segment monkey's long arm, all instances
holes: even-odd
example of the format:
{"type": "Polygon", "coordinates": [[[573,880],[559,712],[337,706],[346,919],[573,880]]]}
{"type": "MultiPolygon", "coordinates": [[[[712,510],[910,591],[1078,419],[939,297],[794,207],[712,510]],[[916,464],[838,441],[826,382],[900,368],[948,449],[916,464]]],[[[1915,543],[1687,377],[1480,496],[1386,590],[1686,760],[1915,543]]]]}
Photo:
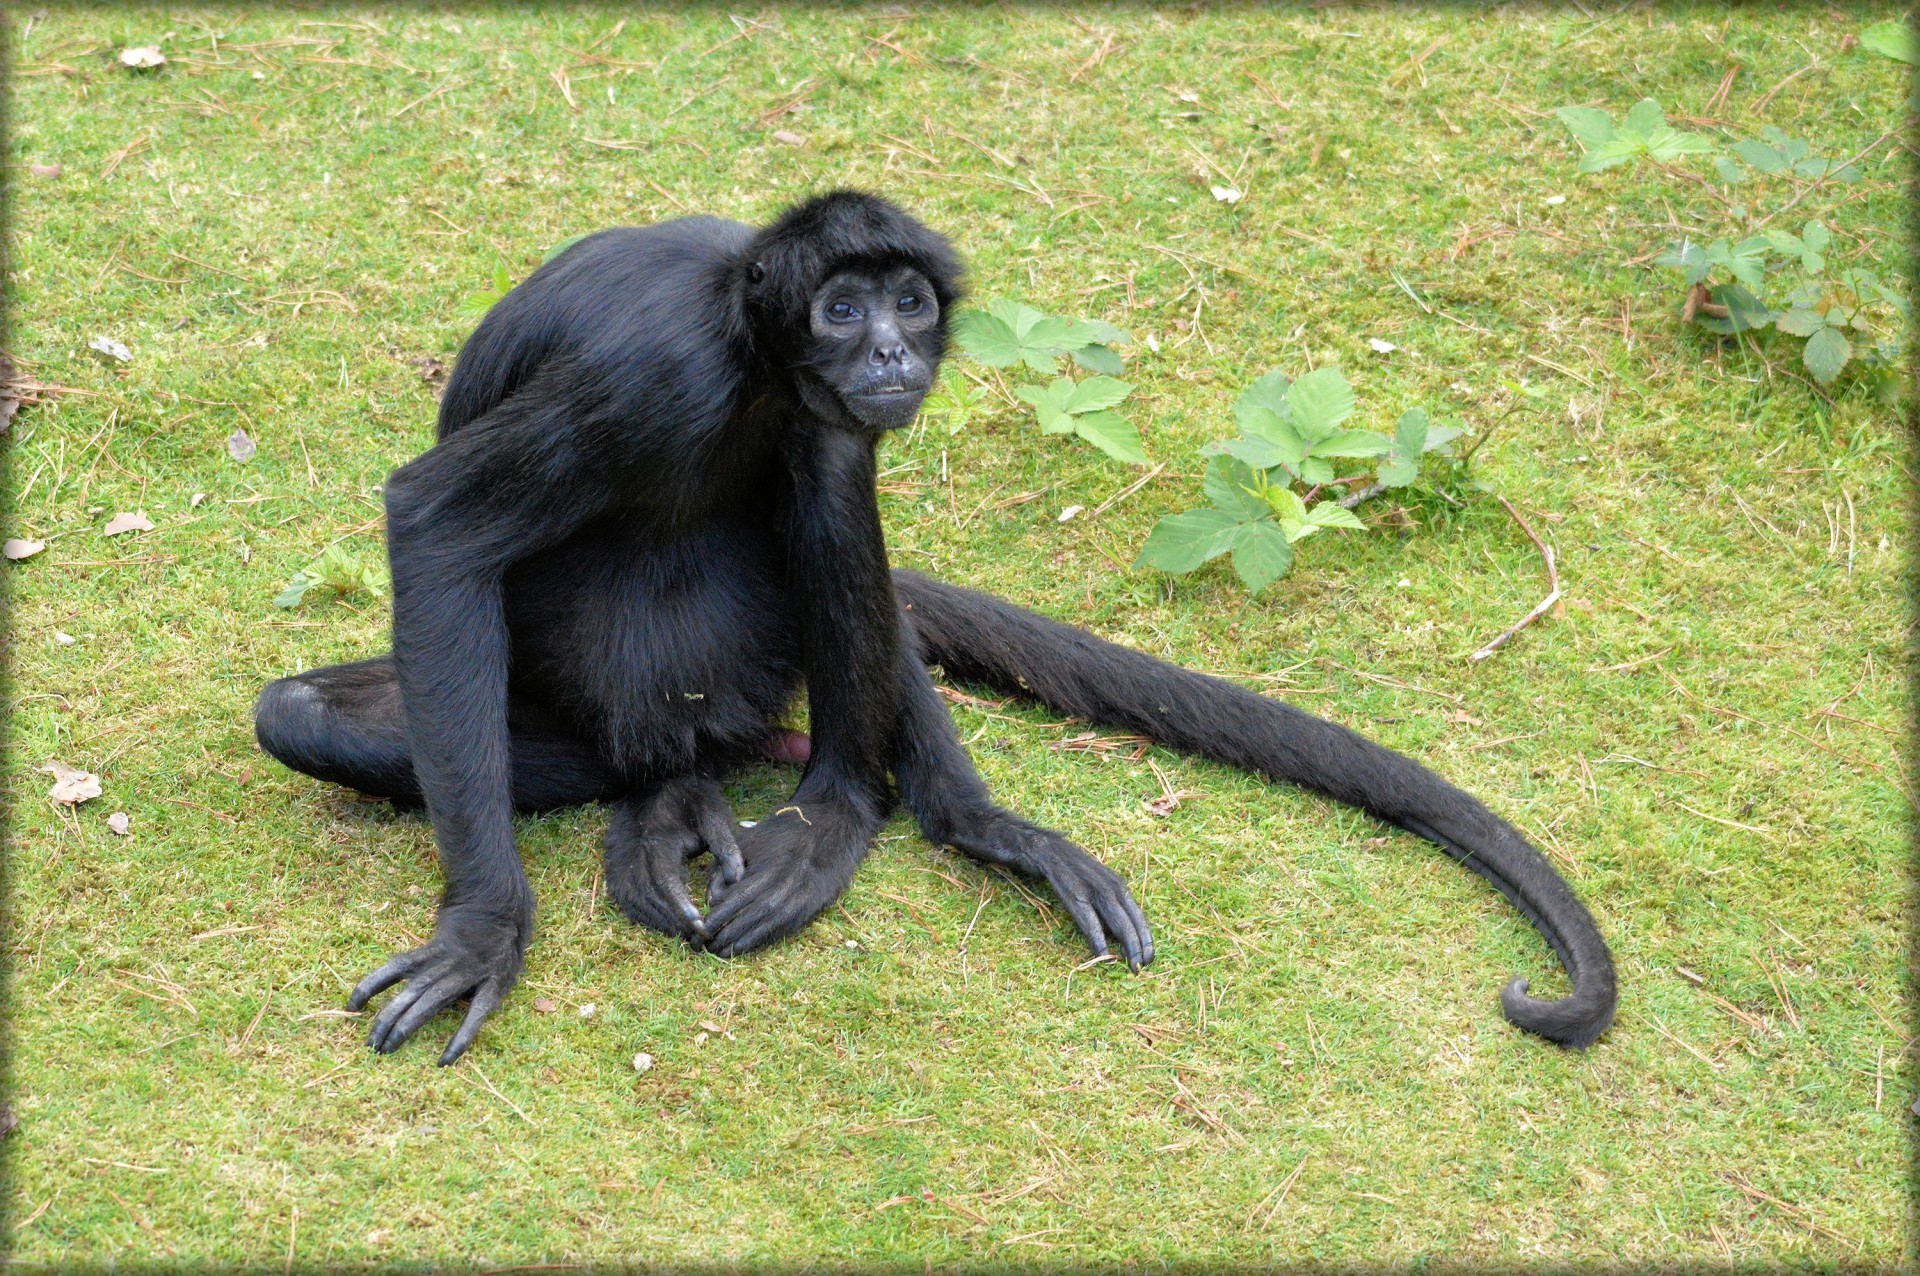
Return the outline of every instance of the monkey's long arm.
{"type": "Polygon", "coordinates": [[[1166,746],[1314,789],[1430,841],[1489,881],[1534,923],[1564,963],[1574,986],[1570,996],[1554,1002],[1529,997],[1525,978],[1513,979],[1502,992],[1503,1010],[1517,1026],[1574,1049],[1590,1045],[1613,1020],[1617,995],[1611,956],[1589,913],[1538,850],[1482,804],[1417,763],[1342,727],[1221,680],[1179,668],[986,595],[944,584],[910,571],[894,572],[895,593],[907,607],[924,658],[954,676],[1038,700],[1056,710],[1142,734],[1166,746]]]}

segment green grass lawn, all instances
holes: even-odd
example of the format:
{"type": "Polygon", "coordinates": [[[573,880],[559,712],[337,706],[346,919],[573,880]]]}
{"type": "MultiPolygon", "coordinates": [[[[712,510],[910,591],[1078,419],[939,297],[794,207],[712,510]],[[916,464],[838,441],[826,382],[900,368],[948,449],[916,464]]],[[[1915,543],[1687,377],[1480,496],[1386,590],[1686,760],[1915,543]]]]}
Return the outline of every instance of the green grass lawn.
{"type": "MultiPolygon", "coordinates": [[[[1769,123],[1847,157],[1899,122],[1903,69],[1844,43],[1893,8],[1415,9],[1392,6],[845,10],[595,7],[537,15],[308,7],[12,11],[10,354],[51,391],[6,433],[8,535],[48,547],[8,563],[10,1108],[4,1205],[16,1264],[348,1265],[654,1263],[908,1266],[1578,1261],[1893,1266],[1903,1254],[1905,1130],[1917,1086],[1905,989],[1905,457],[1896,411],[1858,389],[1819,394],[1783,345],[1772,362],[1681,326],[1677,276],[1629,260],[1665,247],[1708,196],[1645,167],[1586,177],[1554,107],[1656,98],[1706,131],[1751,137],[1769,123]],[[1529,831],[1590,903],[1620,960],[1620,1018],[1591,1052],[1563,1053],[1505,1024],[1496,995],[1511,974],[1566,987],[1538,935],[1476,877],[1345,807],[1174,754],[1057,748],[1084,728],[1023,705],[956,705],[961,733],[1002,801],[1068,832],[1129,877],[1159,939],[1149,972],[1093,967],[1060,909],[891,823],[846,898],[796,941],[727,963],[625,925],[598,884],[602,809],[521,821],[520,842],[543,912],[524,983],[457,1068],[432,1066],[453,1019],[383,1059],[341,1006],[359,976],[429,933],[438,881],[428,824],[289,772],[254,749],[250,706],[269,678],[386,649],[384,600],[272,602],[329,545],[380,560],[379,484],[431,441],[435,401],[415,359],[452,360],[473,320],[460,301],[574,233],[701,211],[758,222],[801,194],[844,182],[885,192],[955,239],[979,295],[1123,326],[1153,480],[1108,506],[1138,476],[1001,400],[957,434],[923,427],[886,443],[883,510],[895,558],[1292,700],[1426,761],[1529,831]],[[1486,433],[1463,504],[1409,500],[1416,528],[1316,537],[1288,576],[1253,600],[1222,565],[1179,580],[1129,570],[1157,517],[1198,503],[1203,443],[1233,433],[1231,402],[1253,377],[1339,362],[1374,429],[1415,403],[1486,433]],[[1464,658],[1544,595],[1540,557],[1496,493],[1555,545],[1568,599],[1487,662],[1464,658]],[[49,759],[98,773],[105,792],[77,809],[49,802],[49,759]],[[115,54],[157,42],[165,68],[127,71],[115,54]],[[106,537],[121,511],[145,511],[153,530],[106,537]],[[1159,773],[1192,796],[1163,818],[1159,773]],[[87,348],[100,335],[130,348],[124,365],[87,348]]],[[[1896,144],[1873,151],[1833,222],[1837,255],[1898,271],[1909,165],[1896,144]]],[[[768,766],[731,790],[744,817],[778,806],[793,774],[768,766]]]]}

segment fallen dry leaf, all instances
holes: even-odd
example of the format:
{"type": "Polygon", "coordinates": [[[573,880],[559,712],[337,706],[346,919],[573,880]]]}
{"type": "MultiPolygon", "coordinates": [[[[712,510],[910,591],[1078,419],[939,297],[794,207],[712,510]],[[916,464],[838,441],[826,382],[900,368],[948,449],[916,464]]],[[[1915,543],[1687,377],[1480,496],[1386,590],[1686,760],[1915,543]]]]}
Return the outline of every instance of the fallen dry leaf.
{"type": "Polygon", "coordinates": [[[633,1063],[636,1072],[644,1073],[650,1070],[654,1065],[654,1059],[652,1055],[642,1051],[634,1056],[633,1063]]]}
{"type": "Polygon", "coordinates": [[[132,356],[129,348],[120,342],[104,335],[96,335],[88,341],[89,348],[120,362],[129,362],[132,356]]]}
{"type": "Polygon", "coordinates": [[[29,170],[32,176],[39,179],[51,179],[59,177],[63,171],[61,165],[57,163],[49,164],[34,163],[29,166],[29,170]]]}
{"type": "Polygon", "coordinates": [[[551,1013],[558,1008],[552,999],[538,996],[533,1002],[533,1009],[539,1013],[551,1013]]]}
{"type": "Polygon", "coordinates": [[[227,438],[226,447],[228,455],[237,462],[245,463],[253,458],[257,451],[257,446],[243,428],[238,428],[227,438]]]}
{"type": "Polygon", "coordinates": [[[119,836],[130,836],[130,818],[126,813],[116,811],[109,815],[106,822],[110,831],[119,836]]]}
{"type": "Polygon", "coordinates": [[[803,146],[806,139],[801,135],[785,129],[772,132],[772,139],[788,146],[803,146]]]}
{"type": "Polygon", "coordinates": [[[133,69],[152,69],[165,64],[166,59],[157,46],[138,46],[123,49],[118,56],[120,64],[133,69]]]}
{"type": "Polygon", "coordinates": [[[9,560],[22,560],[38,554],[46,548],[45,542],[41,541],[10,538],[5,541],[3,550],[5,558],[9,560]]]}
{"type": "Polygon", "coordinates": [[[103,534],[109,536],[119,535],[132,531],[152,531],[155,525],[142,511],[117,513],[108,523],[103,530],[103,534]]]}
{"type": "Polygon", "coordinates": [[[50,798],[55,802],[70,805],[77,805],[100,795],[102,791],[100,780],[91,773],[69,767],[59,762],[51,760],[37,771],[54,775],[56,780],[49,793],[50,798]]]}

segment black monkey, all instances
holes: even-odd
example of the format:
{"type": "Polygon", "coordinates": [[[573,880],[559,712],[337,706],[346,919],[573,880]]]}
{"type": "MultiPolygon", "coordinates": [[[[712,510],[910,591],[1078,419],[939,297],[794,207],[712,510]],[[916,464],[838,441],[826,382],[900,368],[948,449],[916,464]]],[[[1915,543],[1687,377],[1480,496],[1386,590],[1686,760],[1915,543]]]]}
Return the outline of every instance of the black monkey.
{"type": "Polygon", "coordinates": [[[1120,878],[1075,844],[992,803],[927,673],[928,664],[1204,755],[1326,792],[1437,844],[1489,879],[1540,928],[1572,975],[1572,996],[1541,1003],[1515,979],[1502,1002],[1516,1024],[1569,1046],[1589,1045],[1613,1018],[1612,960],[1588,913],[1541,855],[1482,805],[1407,759],[1283,704],[1121,648],[983,595],[887,568],[873,485],[878,436],[913,419],[944,350],[946,314],[959,295],[960,266],[945,240],[887,202],[842,191],[802,202],[762,230],[704,217],[599,233],[571,247],[498,302],[465,346],[442,405],[436,447],[394,473],[385,490],[395,610],[393,655],[278,680],[263,691],[255,719],[262,747],[304,773],[429,808],[447,885],[432,939],[363,979],[350,1006],[406,981],[374,1021],[370,1043],[390,1052],[452,1001],[472,1003],[441,1062],[461,1054],[519,975],[535,907],[512,838],[510,814],[602,799],[615,805],[605,850],[609,895],[630,919],[728,956],[797,932],[842,893],[897,792],[929,840],[1048,881],[1096,954],[1113,944],[1134,969],[1153,960],[1149,926],[1120,878]],[[803,682],[811,705],[812,754],[792,800],[753,828],[736,828],[718,779],[754,755],[792,750],[775,724],[803,682]],[[704,851],[716,860],[704,918],[690,896],[687,863],[704,851]]]}

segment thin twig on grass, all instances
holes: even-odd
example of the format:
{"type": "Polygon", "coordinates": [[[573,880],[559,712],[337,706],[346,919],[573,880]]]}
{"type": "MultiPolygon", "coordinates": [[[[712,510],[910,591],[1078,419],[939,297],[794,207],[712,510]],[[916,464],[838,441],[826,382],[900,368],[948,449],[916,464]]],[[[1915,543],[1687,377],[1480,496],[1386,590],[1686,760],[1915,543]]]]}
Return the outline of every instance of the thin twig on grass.
{"type": "Polygon", "coordinates": [[[1538,548],[1543,558],[1550,588],[1548,595],[1520,620],[1469,656],[1470,661],[1478,662],[1489,658],[1522,630],[1544,615],[1558,603],[1563,594],[1553,551],[1535,532],[1514,506],[1503,497],[1496,495],[1496,499],[1509,513],[1538,548]]]}

